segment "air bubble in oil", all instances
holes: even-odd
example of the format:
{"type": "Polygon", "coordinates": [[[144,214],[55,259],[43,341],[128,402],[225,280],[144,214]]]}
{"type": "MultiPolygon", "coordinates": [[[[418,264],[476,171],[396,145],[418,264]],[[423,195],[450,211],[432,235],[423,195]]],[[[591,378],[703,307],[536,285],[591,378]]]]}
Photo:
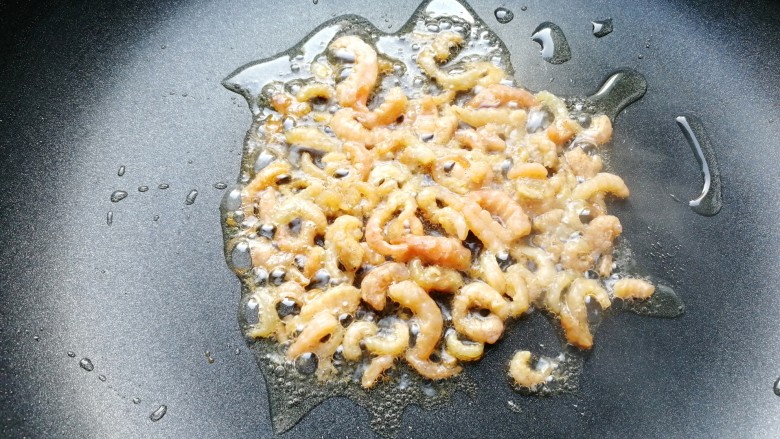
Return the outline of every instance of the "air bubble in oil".
{"type": "Polygon", "coordinates": [[[121,190],[117,190],[112,193],[110,197],[110,201],[114,203],[117,203],[122,200],[128,196],[128,192],[121,190]]]}
{"type": "Polygon", "coordinates": [[[512,11],[504,7],[500,7],[494,10],[494,15],[496,19],[499,23],[504,24],[509,23],[515,17],[512,11]]]}
{"type": "Polygon", "coordinates": [[[88,372],[90,372],[94,370],[94,365],[90,359],[85,357],[86,358],[82,358],[79,362],[80,367],[88,372]]]}

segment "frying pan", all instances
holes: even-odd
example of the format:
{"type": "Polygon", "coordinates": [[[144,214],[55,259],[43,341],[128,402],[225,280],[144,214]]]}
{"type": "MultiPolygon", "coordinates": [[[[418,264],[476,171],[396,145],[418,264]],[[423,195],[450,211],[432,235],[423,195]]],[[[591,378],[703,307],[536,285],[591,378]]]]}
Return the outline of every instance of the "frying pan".
{"type": "MultiPolygon", "coordinates": [[[[374,3],[335,0],[271,2],[232,1],[108,2],[90,0],[3,5],[1,12],[0,117],[2,264],[0,268],[0,433],[4,437],[273,437],[264,381],[240,334],[236,317],[240,283],[224,264],[218,207],[223,192],[212,185],[235,180],[250,113],[242,99],[218,85],[236,66],[286,50],[326,19],[349,13],[361,15],[383,29],[398,29],[418,5],[417,0],[374,3]],[[166,415],[155,423],[148,416],[163,404],[166,415]],[[115,204],[109,198],[118,189],[129,193],[115,204]],[[189,206],[184,199],[195,188],[199,196],[189,206]],[[91,359],[92,372],[79,366],[81,358],[91,359]]],[[[616,118],[611,168],[630,183],[631,200],[612,206],[622,222],[639,268],[670,283],[686,303],[686,314],[670,321],[622,313],[602,322],[576,392],[545,398],[519,396],[508,387],[503,370],[510,353],[521,346],[550,355],[559,345],[550,323],[537,315],[525,320],[468,372],[480,384],[474,397],[456,394],[451,402],[429,411],[411,405],[405,413],[400,437],[776,437],[780,432],[780,399],[772,390],[780,371],[780,345],[778,341],[780,265],[778,142],[780,127],[780,8],[772,1],[542,1],[474,2],[473,7],[508,45],[520,84],[561,95],[588,95],[616,67],[631,67],[647,77],[648,94],[616,118]],[[681,113],[698,115],[713,144],[723,184],[723,209],[714,217],[697,216],[686,204],[701,191],[701,169],[674,120],[681,113]],[[553,21],[566,32],[573,59],[559,66],[544,62],[529,35],[542,21],[553,21]],[[613,17],[615,32],[599,40],[591,35],[590,20],[613,17]],[[492,11],[506,5],[516,16],[507,24],[497,24],[492,11]]],[[[373,437],[367,414],[348,399],[336,398],[322,404],[281,437],[373,437]]]]}

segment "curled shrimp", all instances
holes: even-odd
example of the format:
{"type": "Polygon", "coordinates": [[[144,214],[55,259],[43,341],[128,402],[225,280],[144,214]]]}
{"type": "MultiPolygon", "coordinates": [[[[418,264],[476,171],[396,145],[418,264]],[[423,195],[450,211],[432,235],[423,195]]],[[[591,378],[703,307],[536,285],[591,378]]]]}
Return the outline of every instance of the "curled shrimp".
{"type": "Polygon", "coordinates": [[[546,362],[541,370],[530,368],[530,361],[532,357],[531,352],[527,351],[517,351],[509,362],[509,374],[518,385],[525,388],[533,389],[542,384],[552,375],[553,367],[552,363],[546,362]]]}
{"type": "Polygon", "coordinates": [[[367,110],[366,103],[376,84],[378,75],[378,64],[376,51],[372,47],[356,36],[343,36],[333,41],[329,48],[331,52],[337,54],[341,51],[345,51],[351,54],[354,59],[352,70],[348,77],[335,86],[337,99],[342,107],[354,107],[362,112],[367,110]]]}
{"type": "Polygon", "coordinates": [[[440,158],[435,162],[431,174],[432,178],[441,185],[454,192],[462,195],[468,192],[490,184],[493,178],[491,166],[484,161],[478,160],[471,162],[464,155],[456,154],[451,154],[440,158]]]}
{"type": "Polygon", "coordinates": [[[373,387],[385,371],[391,368],[394,364],[395,357],[391,355],[382,355],[372,359],[364,371],[361,380],[361,386],[367,389],[373,387]]]}
{"type": "Polygon", "coordinates": [[[315,236],[325,232],[327,225],[327,219],[318,205],[310,201],[299,198],[289,198],[277,207],[272,216],[272,220],[277,226],[277,236],[276,243],[282,251],[293,252],[310,245],[313,244],[315,236]],[[300,229],[297,236],[293,236],[288,226],[295,219],[301,220],[300,229]]]}
{"type": "Polygon", "coordinates": [[[441,311],[433,299],[420,287],[410,280],[390,285],[387,296],[403,307],[409,308],[419,322],[419,332],[414,346],[406,351],[405,358],[408,363],[423,376],[432,379],[443,379],[454,375],[460,372],[460,367],[454,364],[446,362],[435,363],[428,358],[433,354],[442,333],[443,323],[441,311]]]}
{"type": "Polygon", "coordinates": [[[362,262],[363,256],[363,250],[359,243],[363,235],[362,231],[363,221],[357,218],[349,215],[344,215],[337,218],[332,224],[328,226],[325,233],[326,253],[326,267],[330,273],[337,273],[342,271],[337,267],[340,262],[347,272],[353,272],[359,268],[362,262]]]}
{"type": "Polygon", "coordinates": [[[554,121],[549,126],[546,131],[547,137],[557,145],[560,146],[567,142],[576,134],[582,130],[581,126],[576,122],[568,117],[568,111],[565,103],[561,99],[546,91],[538,92],[536,97],[541,105],[551,111],[554,116],[554,121]]]}
{"type": "Polygon", "coordinates": [[[440,224],[448,234],[456,236],[459,240],[465,240],[468,233],[468,226],[465,219],[462,214],[458,209],[462,204],[457,198],[455,194],[450,193],[442,188],[436,187],[427,187],[418,193],[417,198],[418,205],[428,219],[432,222],[440,224]],[[438,200],[448,205],[444,207],[438,207],[438,200]]]}
{"type": "Polygon", "coordinates": [[[370,130],[364,127],[357,119],[360,114],[351,108],[342,108],[334,113],[329,123],[329,125],[337,137],[342,140],[355,142],[370,146],[377,144],[386,136],[390,134],[386,129],[382,129],[370,130]]]}
{"type": "Polygon", "coordinates": [[[484,209],[500,218],[505,228],[509,233],[509,239],[514,240],[530,234],[531,224],[529,219],[520,206],[510,196],[503,192],[498,190],[481,190],[467,194],[468,198],[476,203],[484,209]]]}
{"type": "Polygon", "coordinates": [[[503,293],[506,289],[506,281],[505,276],[498,263],[495,255],[488,251],[484,251],[479,257],[478,264],[473,270],[474,273],[471,277],[481,279],[498,292],[503,293]]]}
{"type": "Polygon", "coordinates": [[[296,99],[300,102],[307,102],[313,99],[317,98],[329,100],[333,97],[335,93],[333,88],[330,85],[319,82],[310,82],[300,88],[296,95],[296,99]]]}
{"type": "Polygon", "coordinates": [[[384,98],[384,102],[375,109],[365,114],[358,116],[358,120],[367,128],[374,128],[383,125],[388,125],[396,121],[399,117],[405,113],[408,100],[402,89],[395,87],[388,91],[384,98]]]}
{"type": "Polygon", "coordinates": [[[592,251],[602,253],[607,253],[612,246],[613,242],[622,232],[622,227],[618,218],[611,215],[601,215],[591,220],[583,232],[583,240],[589,244],[592,251]]]}
{"type": "Polygon", "coordinates": [[[404,321],[399,319],[394,321],[389,329],[380,331],[366,338],[364,343],[368,351],[376,355],[386,355],[397,356],[403,353],[409,345],[410,336],[409,335],[409,325],[404,321]]]}
{"type": "Polygon", "coordinates": [[[388,262],[369,271],[363,279],[360,286],[362,299],[373,308],[381,312],[384,308],[386,303],[386,293],[388,288],[391,284],[401,282],[409,279],[409,271],[404,264],[393,262],[388,262]]]}
{"type": "Polygon", "coordinates": [[[426,291],[429,292],[433,291],[442,292],[456,292],[463,286],[463,277],[458,271],[437,266],[432,266],[424,267],[422,263],[419,259],[413,259],[409,264],[409,278],[426,291]]]}
{"type": "Polygon", "coordinates": [[[627,278],[616,281],[613,287],[613,290],[615,297],[626,300],[629,299],[636,299],[643,300],[652,296],[655,291],[655,286],[647,281],[640,279],[635,279],[627,278]]]}
{"type": "Polygon", "coordinates": [[[486,108],[472,109],[454,106],[450,108],[460,120],[473,127],[481,127],[491,123],[507,125],[511,127],[524,127],[526,123],[527,115],[524,110],[516,110],[504,108],[486,108]]]}
{"type": "Polygon", "coordinates": [[[286,357],[290,362],[302,354],[308,352],[312,352],[318,355],[320,362],[324,361],[324,357],[330,357],[335,351],[343,336],[343,329],[338,321],[334,316],[327,312],[320,312],[308,321],[304,328],[293,343],[287,348],[286,357]],[[329,337],[326,342],[321,341],[327,337],[329,337]]]}
{"type": "Polygon", "coordinates": [[[503,298],[501,294],[487,284],[480,282],[474,282],[463,287],[454,297],[452,304],[452,318],[455,329],[477,342],[490,343],[495,343],[504,331],[504,321],[508,318],[510,310],[509,303],[503,298]],[[489,310],[491,314],[486,317],[478,317],[471,315],[469,311],[473,306],[489,310]]]}
{"type": "Polygon", "coordinates": [[[285,136],[286,142],[290,145],[298,145],[302,146],[323,152],[331,152],[339,149],[340,143],[339,142],[318,129],[313,127],[296,127],[285,132],[285,136]]]}
{"type": "Polygon", "coordinates": [[[504,151],[506,148],[506,143],[497,135],[483,131],[467,129],[465,130],[459,130],[455,133],[454,138],[461,146],[465,146],[469,149],[475,149],[486,152],[504,151]]]}
{"type": "Polygon", "coordinates": [[[255,175],[253,179],[245,186],[243,194],[244,194],[244,199],[253,200],[258,192],[268,187],[276,185],[277,178],[285,174],[289,175],[291,171],[291,165],[285,161],[274,161],[267,166],[255,175]]]}
{"type": "Polygon", "coordinates": [[[611,120],[605,115],[600,115],[592,118],[590,126],[579,133],[573,142],[574,144],[585,143],[595,146],[600,146],[610,141],[613,131],[611,120]]]}
{"type": "Polygon", "coordinates": [[[493,84],[484,88],[475,94],[473,98],[468,101],[465,106],[472,109],[476,108],[497,107],[505,105],[512,107],[529,108],[538,105],[536,97],[525,89],[517,88],[501,84],[493,84]]]}
{"type": "Polygon", "coordinates": [[[346,313],[351,314],[356,310],[360,302],[360,290],[350,285],[338,285],[317,294],[306,302],[301,308],[299,319],[304,322],[312,318],[324,310],[332,315],[338,315],[346,313]]]}
{"type": "Polygon", "coordinates": [[[586,200],[599,193],[610,193],[619,198],[625,198],[629,196],[629,190],[622,179],[616,175],[608,173],[598,173],[596,176],[577,185],[572,192],[572,198],[577,199],[586,200]]]}
{"type": "Polygon", "coordinates": [[[298,117],[301,117],[307,114],[311,111],[311,106],[305,102],[300,102],[293,96],[285,92],[273,94],[270,100],[271,106],[278,112],[284,115],[290,115],[298,117]]]}
{"type": "Polygon", "coordinates": [[[362,143],[354,142],[345,142],[343,145],[342,150],[346,153],[348,158],[357,172],[361,181],[365,181],[368,177],[369,174],[372,169],[374,161],[373,156],[370,154],[362,143]]]}
{"type": "Polygon", "coordinates": [[[378,331],[378,328],[375,323],[366,321],[357,321],[350,324],[345,331],[342,343],[343,348],[342,353],[345,359],[352,361],[358,360],[363,356],[360,344],[368,337],[375,335],[378,331]]]}
{"type": "Polygon", "coordinates": [[[582,148],[573,148],[564,154],[565,161],[575,175],[588,179],[592,178],[603,169],[603,162],[600,156],[596,155],[592,156],[588,155],[582,148]]]}
{"type": "Polygon", "coordinates": [[[451,268],[458,270],[466,270],[471,264],[471,254],[469,250],[463,246],[459,239],[447,237],[408,235],[403,238],[402,242],[407,246],[408,250],[406,258],[419,258],[425,263],[438,265],[451,268]]]}
{"type": "Polygon", "coordinates": [[[587,296],[593,297],[603,309],[609,308],[611,304],[610,298],[607,293],[598,282],[592,279],[588,279],[578,278],[573,281],[568,290],[565,300],[565,307],[562,308],[560,315],[561,326],[564,330],[566,339],[569,343],[582,349],[591,349],[593,342],[593,337],[589,328],[587,311],[585,300],[587,296]]]}
{"type": "Polygon", "coordinates": [[[451,329],[446,332],[445,339],[446,351],[451,355],[459,360],[466,361],[474,361],[479,359],[483,355],[484,349],[484,343],[480,342],[465,342],[459,339],[456,331],[451,329]]]}
{"type": "Polygon", "coordinates": [[[421,51],[417,58],[417,64],[424,73],[435,80],[439,85],[448,90],[459,91],[469,90],[478,85],[486,86],[498,83],[505,78],[505,73],[501,69],[489,62],[478,62],[466,63],[462,72],[458,73],[450,73],[442,71],[439,66],[449,60],[453,50],[459,47],[463,42],[463,36],[453,32],[442,32],[437,35],[432,44],[421,51]]]}
{"type": "Polygon", "coordinates": [[[507,176],[510,179],[530,178],[531,179],[546,179],[548,174],[547,169],[542,164],[536,163],[519,163],[515,165],[508,171],[507,176]]]}
{"type": "Polygon", "coordinates": [[[512,299],[509,304],[510,308],[509,312],[511,317],[518,317],[530,309],[530,298],[526,282],[526,278],[519,266],[515,264],[507,268],[505,278],[506,288],[505,293],[512,299]]]}
{"type": "Polygon", "coordinates": [[[525,279],[529,297],[533,303],[542,293],[555,279],[556,271],[554,263],[550,255],[545,251],[539,248],[524,246],[520,246],[510,249],[511,256],[519,263],[515,269],[525,279]],[[534,268],[533,270],[526,268],[525,264],[532,264],[534,268]]]}
{"type": "Polygon", "coordinates": [[[398,261],[405,261],[408,259],[409,247],[408,243],[391,244],[385,239],[384,232],[384,226],[402,204],[408,205],[415,202],[411,197],[403,197],[399,195],[389,199],[384,207],[376,209],[366,224],[365,229],[365,239],[369,246],[375,251],[385,256],[389,256],[398,261]]]}

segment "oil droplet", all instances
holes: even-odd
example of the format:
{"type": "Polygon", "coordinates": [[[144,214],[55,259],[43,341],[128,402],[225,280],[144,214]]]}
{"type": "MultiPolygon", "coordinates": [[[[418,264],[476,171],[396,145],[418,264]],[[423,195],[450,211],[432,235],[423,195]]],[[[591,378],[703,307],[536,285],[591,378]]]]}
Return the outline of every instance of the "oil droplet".
{"type": "Polygon", "coordinates": [[[137,397],[136,397],[132,399],[133,404],[139,404],[141,403],[141,399],[137,397]]]}
{"type": "Polygon", "coordinates": [[[156,422],[162,419],[165,415],[167,411],[167,406],[165,405],[160,405],[156,410],[151,413],[149,417],[152,422],[156,422]]]}
{"type": "Polygon", "coordinates": [[[593,35],[599,38],[603,37],[609,34],[613,31],[613,22],[611,18],[607,18],[605,19],[601,19],[591,22],[592,26],[592,31],[593,35]]]}
{"type": "Polygon", "coordinates": [[[494,14],[496,19],[499,23],[504,24],[509,23],[515,17],[512,11],[504,7],[500,7],[494,10],[494,14]]]}
{"type": "Polygon", "coordinates": [[[153,217],[153,221],[158,221],[160,219],[160,215],[154,215],[153,217]]]}
{"type": "Polygon", "coordinates": [[[90,359],[85,357],[80,360],[79,364],[81,368],[89,372],[93,371],[94,370],[94,366],[91,360],[90,359]]]}
{"type": "Polygon", "coordinates": [[[211,352],[207,350],[204,353],[205,356],[209,364],[213,364],[215,361],[215,359],[213,357],[211,352]]]}
{"type": "Polygon", "coordinates": [[[119,167],[117,174],[120,177],[124,175],[125,173],[125,166],[123,165],[119,167]]]}
{"type": "Polygon", "coordinates": [[[105,382],[107,378],[106,377],[105,375],[101,374],[99,376],[98,374],[98,379],[103,382],[105,382]]]}
{"type": "Polygon", "coordinates": [[[644,58],[645,57],[641,54],[639,54],[638,56],[638,60],[639,58],[640,60],[644,58]]]}
{"type": "Polygon", "coordinates": [[[540,44],[542,58],[546,61],[552,64],[561,64],[571,59],[571,50],[561,28],[556,24],[549,22],[543,22],[535,29],[531,37],[532,40],[540,44]]]}
{"type": "Polygon", "coordinates": [[[146,192],[150,189],[149,188],[148,186],[139,186],[138,188],[138,192],[142,192],[140,193],[146,192]]]}
{"type": "Polygon", "coordinates": [[[40,337],[36,335],[36,336],[33,337],[34,341],[39,341],[40,339],[40,337]]]}
{"type": "Polygon", "coordinates": [[[108,226],[111,226],[113,222],[113,211],[108,211],[106,217],[106,221],[108,226]]]}
{"type": "Polygon", "coordinates": [[[718,164],[715,155],[714,150],[700,120],[693,115],[684,115],[676,118],[677,123],[686,138],[700,165],[703,178],[703,186],[700,195],[695,199],[689,201],[689,205],[694,212],[704,216],[715,216],[722,207],[721,183],[718,164]]]}
{"type": "Polygon", "coordinates": [[[779,379],[778,377],[774,383],[773,390],[773,392],[776,394],[774,395],[780,396],[780,376],[779,379]]]}
{"type": "Polygon", "coordinates": [[[128,192],[121,190],[116,190],[111,194],[110,199],[111,202],[116,203],[122,200],[128,196],[128,192]]]}
{"type": "Polygon", "coordinates": [[[318,4],[318,0],[312,0],[314,5],[317,5],[318,4]]]}
{"type": "Polygon", "coordinates": [[[213,185],[213,186],[215,189],[222,190],[226,189],[228,185],[226,183],[220,182],[218,182],[213,185]]]}
{"type": "Polygon", "coordinates": [[[527,9],[527,6],[523,5],[525,6],[521,6],[521,11],[527,11],[528,7],[527,9]]]}
{"type": "Polygon", "coordinates": [[[170,185],[166,183],[163,183],[158,185],[158,189],[164,190],[169,188],[170,186],[170,185]]]}
{"type": "Polygon", "coordinates": [[[195,201],[198,194],[198,190],[192,189],[188,194],[185,199],[185,204],[188,205],[192,205],[195,201]]]}
{"type": "Polygon", "coordinates": [[[647,82],[643,75],[631,69],[620,69],[611,74],[604,82],[597,92],[588,98],[593,104],[596,112],[603,113],[613,120],[627,106],[641,98],[645,93],[647,89],[647,82]]]}
{"type": "Polygon", "coordinates": [[[68,357],[74,358],[76,354],[72,351],[68,351],[67,353],[68,357]]]}

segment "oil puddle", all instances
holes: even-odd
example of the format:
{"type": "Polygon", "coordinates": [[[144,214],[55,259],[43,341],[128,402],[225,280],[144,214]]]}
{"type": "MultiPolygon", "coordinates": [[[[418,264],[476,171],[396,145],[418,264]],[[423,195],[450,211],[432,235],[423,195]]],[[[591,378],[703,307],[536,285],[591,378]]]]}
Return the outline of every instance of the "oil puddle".
{"type": "MultiPolygon", "coordinates": [[[[336,18],[320,26],[293,48],[274,57],[251,63],[239,68],[222,82],[225,87],[244,96],[254,117],[245,139],[240,174],[235,188],[226,192],[221,204],[226,259],[230,268],[236,272],[242,284],[242,295],[238,315],[240,326],[264,376],[268,390],[273,427],[276,433],[287,431],[318,404],[333,396],[347,396],[369,411],[372,429],[382,436],[389,437],[398,434],[404,409],[411,404],[429,408],[448,402],[453,393],[460,390],[474,396],[477,388],[469,376],[468,368],[455,378],[438,381],[426,380],[402,363],[388,372],[387,377],[370,390],[362,388],[359,380],[368,362],[345,362],[337,350],[332,362],[338,373],[328,381],[317,380],[317,356],[301,356],[296,362],[285,359],[285,345],[269,339],[251,337],[250,331],[259,323],[256,289],[264,285],[281,283],[284,274],[253,268],[248,238],[273,235],[275,231],[249,221],[256,218],[241,210],[241,191],[254,174],[273,163],[278,156],[268,148],[259,129],[272,113],[268,96],[281,89],[293,95],[310,80],[315,69],[335,64],[345,76],[352,65],[348,57],[329,55],[326,49],[331,41],[342,35],[357,35],[375,47],[381,61],[387,66],[378,88],[400,87],[413,98],[423,93],[437,93],[437,85],[421,72],[415,60],[420,51],[416,35],[448,31],[463,35],[465,43],[442,68],[450,73],[459,73],[464,63],[485,59],[505,70],[510,76],[514,74],[505,45],[467,5],[455,0],[432,0],[423,4],[397,33],[384,33],[364,19],[352,16],[336,18]]],[[[647,91],[645,78],[634,70],[623,69],[613,73],[596,93],[588,98],[571,98],[566,103],[579,108],[575,115],[584,122],[591,114],[603,113],[614,119],[626,106],[640,98],[647,91]]],[[[587,354],[565,347],[560,355],[536,360],[554,365],[553,378],[539,388],[535,394],[546,395],[575,391],[587,354]]],[[[542,56],[550,63],[559,64],[571,59],[571,51],[560,27],[547,21],[538,27],[532,38],[542,45],[542,56]]],[[[543,129],[552,119],[541,112],[528,117],[528,123],[543,129]]],[[[295,313],[295,304],[280,303],[276,314],[295,313]]],[[[500,22],[511,16],[496,9],[496,19],[500,22]]],[[[333,283],[326,273],[320,280],[315,274],[314,282],[333,283]]],[[[662,306],[638,313],[656,315],[662,306]]],[[[504,371],[496,371],[496,380],[506,379],[504,371]]],[[[292,150],[283,153],[302,155],[292,150]]],[[[315,165],[317,158],[309,154],[315,165]]]]}
{"type": "Polygon", "coordinates": [[[703,185],[700,195],[696,198],[689,201],[689,205],[695,213],[705,216],[714,216],[722,209],[722,200],[720,174],[718,165],[712,145],[700,120],[693,115],[684,115],[676,118],[677,123],[689,144],[701,168],[703,180],[703,185]]]}
{"type": "Polygon", "coordinates": [[[543,22],[535,29],[531,37],[532,40],[540,44],[541,48],[541,55],[544,60],[552,64],[562,64],[570,60],[572,55],[570,47],[562,29],[557,25],[551,22],[543,22]]]}
{"type": "Polygon", "coordinates": [[[600,38],[605,36],[609,34],[613,31],[613,21],[610,17],[605,19],[596,20],[591,22],[592,26],[592,33],[595,37],[600,38]]]}

